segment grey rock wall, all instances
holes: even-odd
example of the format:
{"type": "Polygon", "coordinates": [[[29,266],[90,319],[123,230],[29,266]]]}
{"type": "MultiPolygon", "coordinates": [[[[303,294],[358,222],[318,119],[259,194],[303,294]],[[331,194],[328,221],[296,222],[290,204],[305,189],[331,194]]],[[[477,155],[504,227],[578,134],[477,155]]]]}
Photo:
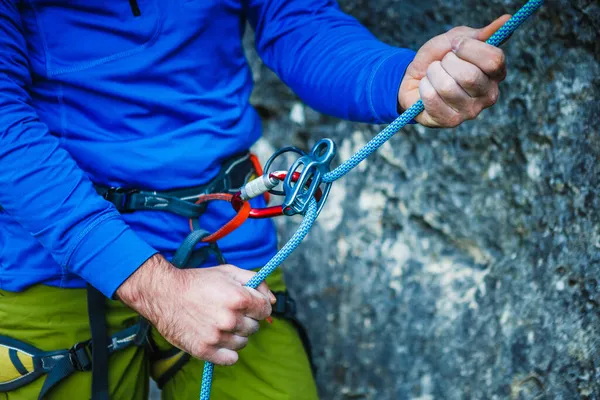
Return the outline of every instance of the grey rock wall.
{"type": "MultiPolygon", "coordinates": [[[[432,130],[410,125],[356,171],[334,185],[330,200],[310,236],[284,267],[289,284],[300,304],[300,317],[309,329],[318,368],[318,382],[322,399],[600,399],[600,6],[598,0],[548,1],[543,10],[514,35],[505,47],[510,68],[498,105],[455,130],[432,130]]],[[[503,13],[515,12],[523,2],[514,0],[463,1],[435,0],[340,0],[340,5],[388,43],[416,49],[427,39],[457,25],[482,26],[503,13]]],[[[331,137],[339,144],[339,160],[347,158],[382,127],[343,122],[308,109],[258,61],[249,38],[248,52],[258,83],[252,100],[264,116],[265,138],[256,148],[263,156],[284,145],[294,144],[307,149],[320,137],[331,137]]],[[[289,218],[278,220],[282,241],[291,235],[300,220],[289,218]]]]}

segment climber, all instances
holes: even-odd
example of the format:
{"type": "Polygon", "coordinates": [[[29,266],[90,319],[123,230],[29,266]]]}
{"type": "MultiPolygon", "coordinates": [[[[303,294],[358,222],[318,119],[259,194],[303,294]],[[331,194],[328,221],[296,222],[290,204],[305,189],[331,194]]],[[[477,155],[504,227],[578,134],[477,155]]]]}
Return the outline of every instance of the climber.
{"type": "MultiPolygon", "coordinates": [[[[261,134],[260,118],[249,103],[253,77],[243,51],[242,38],[247,20],[255,31],[256,47],[263,61],[309,105],[326,114],[368,123],[387,123],[420,97],[427,109],[415,121],[427,127],[455,127],[495,103],[505,72],[503,51],[482,42],[509,18],[505,15],[481,30],[460,26],[427,41],[417,52],[383,44],[331,0],[227,0],[31,1],[6,0],[0,3],[0,320],[0,390],[8,400],[42,398],[142,399],[147,396],[149,374],[157,380],[166,399],[197,398],[203,360],[233,367],[216,368],[212,395],[217,399],[317,399],[310,363],[294,317],[294,302],[286,292],[281,272],[272,276],[256,290],[241,286],[276,252],[276,234],[270,220],[251,219],[214,245],[198,246],[193,257],[172,265],[170,260],[189,233],[188,218],[205,231],[214,232],[235,215],[229,204],[194,205],[200,195],[215,192],[232,193],[260,170],[247,151],[261,134]],[[274,319],[270,324],[264,321],[273,311],[274,319]]],[[[254,206],[263,207],[266,201],[261,196],[251,201],[254,206]]]]}

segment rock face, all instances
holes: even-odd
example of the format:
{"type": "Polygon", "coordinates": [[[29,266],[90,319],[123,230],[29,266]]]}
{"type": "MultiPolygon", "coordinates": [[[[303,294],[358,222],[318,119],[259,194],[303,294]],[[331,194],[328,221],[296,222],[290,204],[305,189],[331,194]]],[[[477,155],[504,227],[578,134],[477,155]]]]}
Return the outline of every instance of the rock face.
{"type": "MultiPolygon", "coordinates": [[[[600,3],[596,0],[552,0],[519,30],[505,46],[510,71],[498,104],[475,120],[453,130],[431,130],[416,126],[407,127],[355,171],[334,185],[330,199],[311,234],[284,267],[291,290],[299,302],[300,317],[311,333],[318,372],[318,382],[322,399],[600,399],[600,127],[600,3]]],[[[340,0],[341,7],[361,21],[386,43],[416,49],[429,38],[457,25],[482,26],[503,13],[515,12],[523,1],[375,0],[340,0]]],[[[289,143],[308,149],[320,137],[332,137],[339,146],[338,160],[346,159],[382,127],[339,121],[308,109],[258,61],[249,38],[248,50],[258,83],[252,100],[264,117],[265,138],[257,147],[262,156],[289,143]]],[[[294,217],[278,220],[282,241],[288,238],[300,221],[294,217]]]]}

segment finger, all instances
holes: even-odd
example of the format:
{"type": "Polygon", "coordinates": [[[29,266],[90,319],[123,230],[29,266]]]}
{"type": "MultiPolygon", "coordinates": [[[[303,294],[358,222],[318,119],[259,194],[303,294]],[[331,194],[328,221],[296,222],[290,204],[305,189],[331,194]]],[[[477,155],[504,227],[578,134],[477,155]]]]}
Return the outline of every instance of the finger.
{"type": "Polygon", "coordinates": [[[473,28],[465,26],[459,26],[455,27],[450,30],[444,35],[447,39],[452,40],[459,37],[467,37],[481,41],[485,41],[495,33],[511,16],[507,14],[498,18],[492,22],[488,26],[481,28],[473,28]]]}
{"type": "Polygon", "coordinates": [[[484,96],[491,81],[485,73],[475,65],[461,59],[453,53],[451,52],[446,55],[442,61],[442,67],[460,86],[467,93],[474,98],[484,96]]]}
{"type": "Polygon", "coordinates": [[[228,332],[247,337],[257,332],[259,328],[259,322],[254,319],[247,317],[241,313],[236,314],[229,312],[225,312],[220,315],[219,319],[216,323],[216,327],[221,331],[228,332]]]}
{"type": "Polygon", "coordinates": [[[453,40],[452,45],[452,50],[459,58],[476,66],[492,79],[500,81],[506,77],[506,69],[504,52],[498,48],[477,40],[465,37],[460,37],[453,40]]]}
{"type": "Polygon", "coordinates": [[[245,270],[235,266],[231,265],[223,265],[222,268],[226,269],[233,279],[242,284],[245,284],[257,274],[253,271],[245,270]]]}
{"type": "Polygon", "coordinates": [[[457,113],[465,115],[470,110],[473,100],[447,72],[443,69],[441,62],[437,61],[429,66],[426,76],[437,93],[442,99],[446,105],[453,109],[457,113]]]}
{"type": "MultiPolygon", "coordinates": [[[[222,268],[226,268],[235,281],[245,285],[249,281],[256,275],[256,272],[241,269],[232,265],[226,265],[222,268]]],[[[273,293],[269,290],[268,286],[264,281],[255,289],[261,293],[273,304],[276,302],[276,298],[273,293]]]]}
{"type": "Polygon", "coordinates": [[[249,336],[258,332],[260,325],[258,321],[250,317],[244,316],[239,320],[237,325],[231,332],[238,335],[245,337],[249,337],[249,336]]]}
{"type": "Polygon", "coordinates": [[[276,302],[276,298],[274,294],[269,290],[268,285],[264,282],[263,282],[255,289],[259,292],[264,295],[268,297],[272,305],[276,302]]]}
{"type": "Polygon", "coordinates": [[[227,349],[231,350],[238,351],[244,348],[248,343],[248,337],[246,337],[230,333],[222,333],[220,342],[216,346],[227,349]]]}
{"type": "Polygon", "coordinates": [[[254,289],[246,287],[243,288],[251,294],[252,300],[244,310],[246,316],[260,321],[270,316],[272,309],[271,303],[269,299],[254,289]]]}
{"type": "MultiPolygon", "coordinates": [[[[253,278],[256,274],[256,272],[242,269],[231,265],[227,265],[226,267],[233,278],[240,283],[245,284],[253,278]]],[[[255,289],[273,301],[275,300],[275,297],[270,291],[267,284],[264,281],[255,289]]]]}
{"type": "Polygon", "coordinates": [[[207,357],[206,361],[209,361],[217,365],[233,365],[238,361],[239,357],[238,353],[236,351],[224,348],[217,348],[211,356],[207,357]]]}
{"type": "Polygon", "coordinates": [[[505,14],[492,22],[487,26],[478,30],[477,34],[474,38],[481,41],[485,41],[488,39],[506,23],[512,16],[508,14],[505,14]]]}
{"type": "Polygon", "coordinates": [[[420,80],[419,89],[420,95],[425,107],[425,113],[423,113],[423,122],[419,121],[423,124],[430,127],[455,127],[463,121],[460,115],[446,104],[426,77],[420,80]]]}

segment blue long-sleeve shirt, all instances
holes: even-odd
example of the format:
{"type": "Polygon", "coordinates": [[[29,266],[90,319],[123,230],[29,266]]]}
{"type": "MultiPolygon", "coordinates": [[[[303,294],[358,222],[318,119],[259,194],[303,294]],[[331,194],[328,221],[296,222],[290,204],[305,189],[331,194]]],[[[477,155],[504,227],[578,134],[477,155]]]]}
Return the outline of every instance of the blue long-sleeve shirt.
{"type": "MultiPolygon", "coordinates": [[[[93,183],[109,186],[163,190],[200,185],[215,176],[222,160],[251,146],[261,135],[260,119],[249,103],[253,80],[241,43],[246,20],[254,27],[258,52],[267,65],[306,102],[319,111],[343,118],[368,122],[389,122],[397,116],[397,93],[403,74],[415,53],[379,42],[353,18],[340,11],[334,0],[139,0],[139,16],[128,0],[7,0],[0,2],[0,206],[0,288],[17,292],[37,283],[65,287],[83,287],[87,281],[109,296],[149,257],[159,251],[170,256],[189,232],[186,219],[166,212],[142,211],[120,215],[113,206],[95,193],[93,183]]],[[[219,242],[228,262],[247,269],[262,266],[276,250],[276,237],[270,220],[248,220],[241,228],[219,242]]],[[[213,232],[232,216],[231,206],[214,203],[201,218],[201,226],[213,232]]],[[[262,199],[255,199],[255,206],[262,206],[262,199]]]]}

